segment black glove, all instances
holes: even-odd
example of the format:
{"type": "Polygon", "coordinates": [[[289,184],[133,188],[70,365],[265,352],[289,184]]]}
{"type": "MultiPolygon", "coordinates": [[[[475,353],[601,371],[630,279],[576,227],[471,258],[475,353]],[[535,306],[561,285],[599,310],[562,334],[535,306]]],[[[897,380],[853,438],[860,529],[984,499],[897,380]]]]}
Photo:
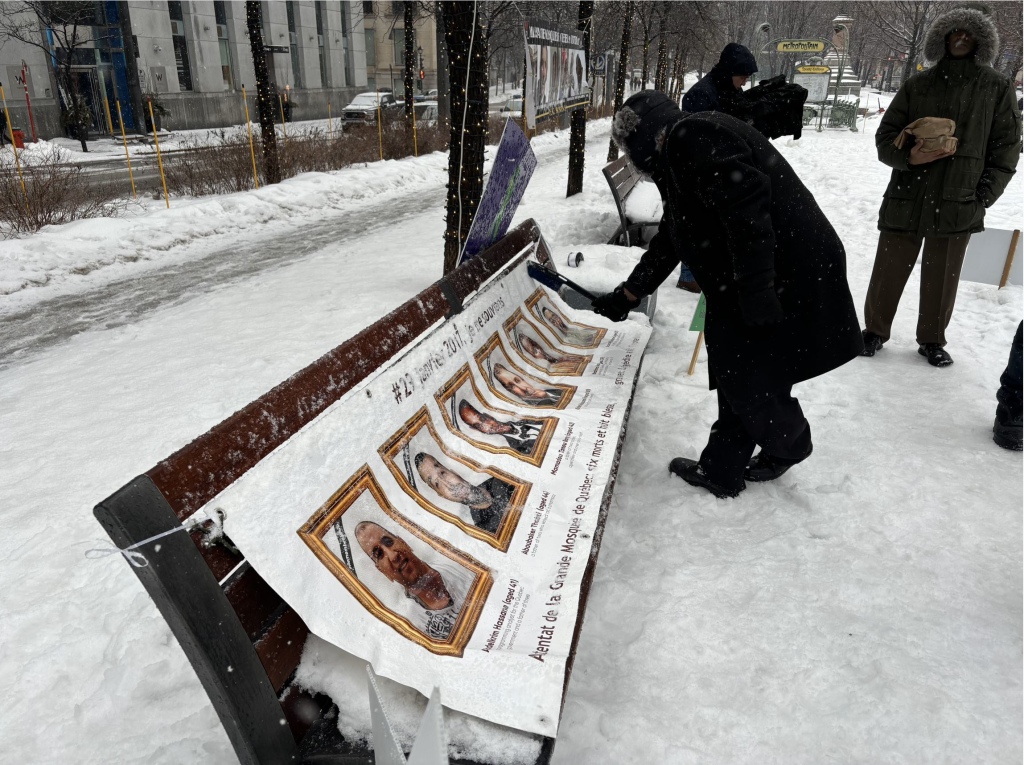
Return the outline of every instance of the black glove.
{"type": "Polygon", "coordinates": [[[619,322],[626,319],[631,308],[639,304],[639,300],[633,301],[625,294],[624,285],[620,284],[614,291],[597,297],[592,302],[593,311],[615,322],[619,322]]]}
{"type": "Polygon", "coordinates": [[[784,313],[773,283],[769,282],[766,287],[754,291],[740,292],[739,298],[741,312],[745,323],[749,326],[756,327],[774,325],[782,321],[784,313]]]}

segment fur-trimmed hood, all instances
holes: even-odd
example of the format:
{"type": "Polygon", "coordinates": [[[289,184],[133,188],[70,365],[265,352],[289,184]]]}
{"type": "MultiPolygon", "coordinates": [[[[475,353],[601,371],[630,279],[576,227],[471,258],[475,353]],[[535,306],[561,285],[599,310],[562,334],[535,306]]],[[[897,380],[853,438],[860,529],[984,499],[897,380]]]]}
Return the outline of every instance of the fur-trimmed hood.
{"type": "Polygon", "coordinates": [[[934,64],[946,56],[946,39],[950,32],[959,29],[970,32],[976,40],[974,59],[978,65],[992,66],[999,49],[999,38],[995,24],[989,13],[974,7],[959,7],[940,15],[931,26],[925,38],[924,54],[929,63],[934,64]]]}

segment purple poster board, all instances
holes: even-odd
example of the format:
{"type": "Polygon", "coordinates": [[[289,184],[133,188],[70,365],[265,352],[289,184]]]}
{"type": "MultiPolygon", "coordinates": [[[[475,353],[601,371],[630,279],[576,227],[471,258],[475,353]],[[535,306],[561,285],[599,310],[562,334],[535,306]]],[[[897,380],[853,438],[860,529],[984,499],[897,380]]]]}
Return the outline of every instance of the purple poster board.
{"type": "Polygon", "coordinates": [[[510,119],[506,122],[491,171],[486,181],[481,200],[460,258],[459,263],[474,257],[504,236],[507,231],[537,164],[537,160],[529,141],[516,122],[510,119]]]}

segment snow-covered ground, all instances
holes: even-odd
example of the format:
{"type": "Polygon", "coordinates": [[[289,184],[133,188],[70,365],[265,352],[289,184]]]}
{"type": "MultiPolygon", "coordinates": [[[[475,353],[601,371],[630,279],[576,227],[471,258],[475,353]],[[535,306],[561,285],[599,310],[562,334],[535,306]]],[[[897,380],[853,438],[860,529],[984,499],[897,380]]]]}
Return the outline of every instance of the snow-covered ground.
{"type": "MultiPolygon", "coordinates": [[[[918,281],[916,274],[905,292],[891,342],[874,359],[860,359],[795,389],[814,430],[815,455],[773,484],[751,485],[739,499],[719,501],[667,475],[671,457],[699,454],[716,411],[703,355],[693,378],[685,375],[696,336],[686,331],[697,299],[667,283],[662,289],[556,748],[557,763],[845,763],[1017,762],[1021,761],[1022,462],[990,442],[995,391],[1022,308],[1022,289],[962,283],[948,337],[955,366],[937,371],[917,355],[913,339],[918,281]]],[[[71,293],[81,307],[54,320],[72,323],[102,308],[88,301],[103,286],[138,292],[139,311],[132,321],[101,323],[52,345],[26,350],[0,371],[0,504],[8,549],[0,565],[0,760],[21,763],[233,763],[235,756],[199,682],[151,601],[122,559],[87,560],[82,553],[104,538],[90,508],[118,487],[425,287],[440,276],[443,190],[421,209],[412,204],[444,181],[443,157],[431,156],[293,179],[274,189],[205,199],[120,220],[78,223],[3,245],[4,268],[84,251],[93,267],[84,275],[59,265],[44,286],[24,286],[0,298],[0,320],[20,322],[26,309],[45,313],[71,293]],[[280,247],[279,232],[319,244],[303,257],[221,281],[164,301],[138,287],[168,267],[198,263],[222,246],[280,247]],[[345,221],[368,217],[375,225],[345,231],[345,221]],[[102,259],[103,248],[140,257],[102,259]]],[[[572,276],[592,287],[610,288],[624,277],[641,252],[603,245],[618,221],[600,169],[605,160],[609,127],[591,124],[585,193],[565,200],[567,134],[546,134],[535,140],[541,162],[517,218],[535,217],[558,256],[580,249],[587,259],[572,276]]],[[[846,243],[851,291],[861,304],[875,253],[875,216],[889,172],[876,161],[870,130],[859,133],[828,131],[775,142],[814,193],[846,243]]],[[[496,763],[531,745],[505,732],[458,717],[451,732],[462,750],[496,763]]],[[[1023,184],[1019,175],[987,218],[992,227],[1021,228],[1023,184]]],[[[355,683],[344,722],[351,731],[367,732],[363,689],[355,683]]],[[[413,695],[384,683],[401,719],[414,719],[413,695]]],[[[321,662],[344,664],[335,649],[321,645],[321,662]]]]}

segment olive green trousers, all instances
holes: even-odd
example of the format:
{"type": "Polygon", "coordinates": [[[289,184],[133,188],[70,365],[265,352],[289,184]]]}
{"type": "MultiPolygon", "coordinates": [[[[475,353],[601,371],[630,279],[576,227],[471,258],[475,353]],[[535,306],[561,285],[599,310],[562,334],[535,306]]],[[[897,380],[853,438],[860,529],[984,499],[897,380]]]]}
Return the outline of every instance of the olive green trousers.
{"type": "Polygon", "coordinates": [[[865,327],[869,331],[888,341],[901,296],[923,247],[920,294],[917,328],[917,342],[922,345],[928,343],[946,344],[945,333],[953,311],[960,274],[970,236],[966,234],[948,237],[933,237],[923,238],[917,235],[882,232],[879,237],[877,252],[865,303],[865,327]]]}

